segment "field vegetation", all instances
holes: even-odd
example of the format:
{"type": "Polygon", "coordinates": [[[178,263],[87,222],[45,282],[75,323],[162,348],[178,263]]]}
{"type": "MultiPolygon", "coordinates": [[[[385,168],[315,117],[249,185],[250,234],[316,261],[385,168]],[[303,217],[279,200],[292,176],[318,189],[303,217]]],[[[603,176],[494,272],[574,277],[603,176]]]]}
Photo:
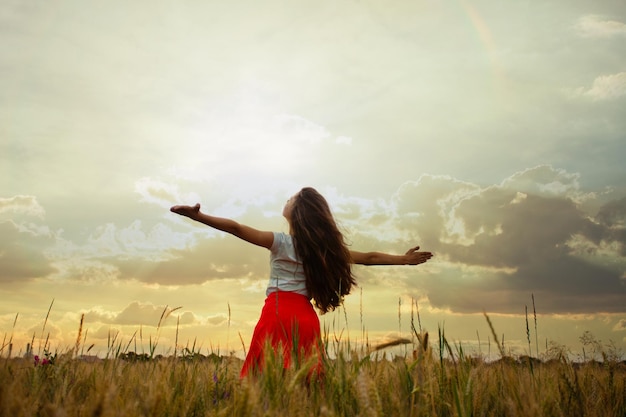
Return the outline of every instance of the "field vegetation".
{"type": "MultiPolygon", "coordinates": [[[[184,348],[167,357],[155,355],[156,340],[151,339],[149,352],[138,354],[129,350],[130,344],[112,339],[105,358],[84,355],[82,323],[75,346],[64,353],[52,352],[45,340],[40,352],[12,357],[6,352],[11,337],[5,337],[0,354],[0,417],[41,416],[287,416],[562,416],[626,417],[626,363],[614,349],[604,349],[587,333],[583,341],[600,360],[571,361],[563,348],[552,348],[540,359],[528,356],[514,357],[507,355],[503,346],[498,345],[499,359],[489,360],[480,356],[465,354],[462,344],[450,344],[441,328],[436,336],[414,330],[412,340],[399,339],[380,346],[356,349],[325,331],[326,356],[322,376],[310,371],[318,361],[314,358],[304,359],[288,369],[283,368],[282,359],[271,350],[266,352],[267,364],[261,374],[241,380],[238,375],[243,361],[231,355],[203,354],[192,347],[184,348]],[[406,347],[406,355],[390,357],[386,350],[401,343],[406,347]]],[[[485,315],[495,339],[495,331],[485,315]]]]}

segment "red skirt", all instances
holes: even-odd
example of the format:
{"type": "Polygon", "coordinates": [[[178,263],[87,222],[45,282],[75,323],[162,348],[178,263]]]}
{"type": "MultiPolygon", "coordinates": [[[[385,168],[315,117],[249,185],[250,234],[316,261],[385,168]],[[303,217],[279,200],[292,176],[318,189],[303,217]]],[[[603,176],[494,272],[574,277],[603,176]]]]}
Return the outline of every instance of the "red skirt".
{"type": "Polygon", "coordinates": [[[282,355],[284,362],[284,368],[291,366],[293,353],[307,357],[313,354],[320,353],[320,326],[319,319],[310,301],[305,296],[291,292],[278,291],[270,294],[266,299],[258,322],[254,330],[250,347],[240,374],[242,378],[251,372],[257,372],[262,370],[264,360],[263,355],[266,344],[270,345],[274,352],[282,355]]]}

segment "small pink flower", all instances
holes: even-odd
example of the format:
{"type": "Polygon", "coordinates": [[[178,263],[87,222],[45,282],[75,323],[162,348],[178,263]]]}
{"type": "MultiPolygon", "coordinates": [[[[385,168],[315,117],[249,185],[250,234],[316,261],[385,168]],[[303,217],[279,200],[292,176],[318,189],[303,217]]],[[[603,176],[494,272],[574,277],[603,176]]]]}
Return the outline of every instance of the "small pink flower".
{"type": "Polygon", "coordinates": [[[34,358],[34,364],[36,367],[39,363],[40,359],[38,355],[35,355],[34,358]]]}
{"type": "Polygon", "coordinates": [[[42,362],[42,366],[50,364],[50,361],[47,359],[43,359],[42,362]]]}

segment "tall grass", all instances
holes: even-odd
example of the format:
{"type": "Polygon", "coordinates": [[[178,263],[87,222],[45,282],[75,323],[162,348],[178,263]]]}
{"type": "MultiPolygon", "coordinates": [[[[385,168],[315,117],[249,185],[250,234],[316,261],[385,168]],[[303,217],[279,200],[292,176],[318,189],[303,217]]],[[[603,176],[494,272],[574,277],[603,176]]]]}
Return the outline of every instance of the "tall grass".
{"type": "MultiPolygon", "coordinates": [[[[31,358],[2,358],[0,369],[0,416],[290,416],[411,416],[626,416],[626,364],[612,352],[600,352],[603,362],[573,363],[563,354],[555,354],[543,361],[528,357],[516,358],[506,356],[490,318],[484,314],[501,357],[495,361],[468,355],[461,343],[451,343],[442,327],[434,340],[411,324],[412,339],[400,339],[366,349],[355,350],[332,329],[324,329],[323,375],[311,373],[319,358],[303,358],[284,370],[283,359],[273,350],[267,350],[264,371],[259,375],[241,380],[238,375],[243,361],[231,355],[201,354],[195,350],[195,343],[166,358],[153,354],[159,337],[150,338],[150,351],[141,355],[129,351],[130,342],[124,347],[115,334],[111,335],[106,358],[87,361],[76,355],[84,343],[82,318],[75,346],[44,365],[31,358]],[[385,349],[403,344],[409,353],[389,360],[385,349]]],[[[172,312],[163,311],[161,320],[172,312]]]]}

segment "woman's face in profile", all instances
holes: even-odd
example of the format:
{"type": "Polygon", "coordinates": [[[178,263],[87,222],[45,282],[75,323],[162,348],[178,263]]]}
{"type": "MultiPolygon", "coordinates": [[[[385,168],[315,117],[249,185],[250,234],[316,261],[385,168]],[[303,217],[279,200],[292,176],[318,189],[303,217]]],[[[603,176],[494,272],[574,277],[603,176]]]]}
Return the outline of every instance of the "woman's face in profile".
{"type": "Polygon", "coordinates": [[[283,208],[282,216],[283,215],[289,222],[294,203],[296,200],[298,194],[296,193],[287,200],[283,208]]]}

